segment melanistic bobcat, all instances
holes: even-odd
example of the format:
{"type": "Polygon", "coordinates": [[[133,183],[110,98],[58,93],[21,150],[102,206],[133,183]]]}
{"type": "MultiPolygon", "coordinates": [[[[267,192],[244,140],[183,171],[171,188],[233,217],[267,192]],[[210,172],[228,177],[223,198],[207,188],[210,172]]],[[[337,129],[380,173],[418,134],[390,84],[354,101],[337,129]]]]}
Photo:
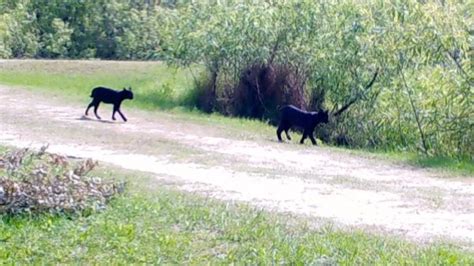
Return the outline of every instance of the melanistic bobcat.
{"type": "Polygon", "coordinates": [[[304,111],[292,105],[286,105],[280,108],[281,115],[281,119],[277,131],[277,136],[280,142],[282,141],[281,134],[284,130],[289,141],[291,139],[287,131],[293,126],[298,127],[303,129],[303,135],[300,143],[303,144],[305,139],[309,137],[313,145],[317,144],[313,136],[313,132],[316,126],[320,123],[328,123],[328,111],[310,112],[304,111]]]}
{"type": "Polygon", "coordinates": [[[122,118],[125,122],[127,121],[126,117],[123,115],[120,109],[120,106],[123,100],[128,99],[133,100],[133,93],[130,86],[128,90],[125,87],[123,90],[119,91],[104,87],[97,87],[92,90],[90,97],[94,98],[90,104],[89,104],[85,112],[86,117],[88,114],[88,110],[94,105],[94,113],[97,118],[100,119],[102,118],[97,114],[97,110],[101,102],[107,103],[109,104],[113,104],[113,108],[112,119],[115,120],[115,112],[118,112],[122,118]]]}

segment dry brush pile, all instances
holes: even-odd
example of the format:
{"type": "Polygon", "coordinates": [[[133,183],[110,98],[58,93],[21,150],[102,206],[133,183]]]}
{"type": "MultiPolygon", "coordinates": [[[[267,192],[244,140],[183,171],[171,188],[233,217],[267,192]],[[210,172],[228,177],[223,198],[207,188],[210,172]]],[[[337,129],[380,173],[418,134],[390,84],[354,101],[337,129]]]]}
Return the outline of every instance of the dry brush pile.
{"type": "Polygon", "coordinates": [[[37,213],[47,212],[52,213],[81,213],[85,211],[96,211],[104,209],[107,203],[116,195],[124,191],[125,183],[112,180],[106,180],[88,175],[99,163],[90,159],[75,163],[62,155],[45,153],[47,146],[41,148],[39,152],[31,152],[28,148],[9,151],[0,154],[0,214],[37,213]]]}

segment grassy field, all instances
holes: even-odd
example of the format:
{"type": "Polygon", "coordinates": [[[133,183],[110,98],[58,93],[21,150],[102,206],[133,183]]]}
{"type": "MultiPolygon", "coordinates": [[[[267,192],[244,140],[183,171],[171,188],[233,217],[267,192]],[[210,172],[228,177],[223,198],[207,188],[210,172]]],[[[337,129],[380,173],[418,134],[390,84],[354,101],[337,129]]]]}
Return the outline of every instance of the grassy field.
{"type": "MultiPolygon", "coordinates": [[[[0,264],[100,264],[104,263],[121,264],[137,263],[198,264],[253,264],[334,265],[338,264],[349,265],[414,265],[473,265],[474,255],[454,246],[442,245],[418,245],[397,239],[372,235],[356,230],[348,231],[325,226],[321,228],[310,227],[304,219],[283,215],[272,214],[243,205],[223,203],[176,191],[171,185],[163,184],[147,174],[100,166],[92,175],[129,181],[126,193],[113,200],[104,212],[81,216],[43,215],[23,216],[0,215],[0,264]]],[[[6,176],[5,172],[0,169],[0,176],[6,176]]],[[[0,151],[4,152],[5,148],[0,146],[0,151]]]]}
{"type": "MultiPolygon", "coordinates": [[[[264,122],[254,120],[224,117],[218,114],[204,114],[193,108],[194,86],[193,76],[199,75],[200,68],[196,67],[186,70],[170,67],[160,62],[93,61],[78,61],[13,60],[0,62],[0,84],[25,87],[64,97],[70,100],[83,102],[85,107],[90,100],[89,96],[91,88],[101,85],[119,89],[125,87],[132,86],[135,95],[135,99],[126,103],[127,106],[148,110],[156,110],[165,111],[185,120],[212,125],[219,124],[227,127],[238,134],[243,131],[252,132],[255,139],[275,134],[275,129],[264,122]]],[[[353,150],[349,152],[405,163],[411,165],[445,171],[451,173],[470,176],[474,176],[474,163],[470,161],[462,161],[450,158],[428,157],[412,153],[405,153],[380,151],[353,150]]],[[[348,150],[336,148],[338,150],[346,151],[348,150]]]]}
{"type": "Polygon", "coordinates": [[[193,83],[191,70],[183,70],[169,67],[162,63],[152,62],[88,61],[29,61],[10,61],[0,64],[0,83],[7,85],[18,85],[36,89],[42,89],[63,94],[73,99],[79,99],[86,102],[90,100],[89,95],[93,87],[100,86],[107,86],[118,89],[131,86],[137,98],[129,104],[133,106],[147,109],[160,108],[167,108],[186,105],[193,83]]]}

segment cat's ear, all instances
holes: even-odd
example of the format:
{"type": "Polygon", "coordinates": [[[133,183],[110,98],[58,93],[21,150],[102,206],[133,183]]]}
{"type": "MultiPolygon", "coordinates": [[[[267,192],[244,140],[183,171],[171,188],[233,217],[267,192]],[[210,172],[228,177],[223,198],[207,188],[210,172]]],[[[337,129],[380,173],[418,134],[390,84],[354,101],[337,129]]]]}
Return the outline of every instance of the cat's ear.
{"type": "Polygon", "coordinates": [[[132,91],[132,89],[130,85],[128,90],[131,91],[132,91]]]}

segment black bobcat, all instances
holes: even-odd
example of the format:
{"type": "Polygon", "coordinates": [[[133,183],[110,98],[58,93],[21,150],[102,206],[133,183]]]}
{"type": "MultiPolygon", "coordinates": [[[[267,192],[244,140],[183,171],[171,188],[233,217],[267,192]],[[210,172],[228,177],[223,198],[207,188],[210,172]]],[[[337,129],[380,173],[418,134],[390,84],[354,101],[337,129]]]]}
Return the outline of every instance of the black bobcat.
{"type": "Polygon", "coordinates": [[[97,87],[92,90],[90,97],[94,98],[90,104],[89,104],[85,112],[86,117],[88,114],[88,110],[94,105],[94,113],[97,118],[100,119],[102,118],[97,114],[97,110],[101,102],[107,103],[109,104],[113,104],[113,110],[112,119],[115,120],[115,112],[118,112],[124,121],[126,122],[127,120],[120,110],[120,106],[123,100],[128,99],[133,100],[133,93],[130,86],[128,90],[125,87],[123,90],[119,91],[104,87],[97,87]]]}
{"type": "Polygon", "coordinates": [[[277,131],[277,136],[280,142],[282,141],[281,134],[284,130],[289,141],[291,139],[287,131],[293,126],[295,126],[303,129],[303,135],[300,143],[303,144],[305,139],[309,137],[313,145],[317,145],[316,141],[313,136],[313,132],[316,126],[320,123],[328,123],[328,111],[310,112],[304,111],[292,105],[286,105],[280,108],[281,115],[281,119],[277,131]]]}

